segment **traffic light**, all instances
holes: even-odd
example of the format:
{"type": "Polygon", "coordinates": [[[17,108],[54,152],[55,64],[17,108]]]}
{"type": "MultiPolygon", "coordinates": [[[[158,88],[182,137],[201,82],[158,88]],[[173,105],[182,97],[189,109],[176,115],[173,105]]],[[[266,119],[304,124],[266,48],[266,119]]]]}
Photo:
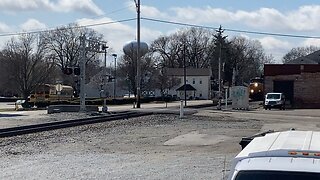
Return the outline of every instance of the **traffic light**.
{"type": "Polygon", "coordinates": [[[67,75],[71,75],[73,72],[72,68],[68,67],[67,67],[63,69],[63,73],[67,75]]]}
{"type": "Polygon", "coordinates": [[[108,76],[108,82],[113,82],[113,80],[116,79],[112,76],[108,76]]]}
{"type": "Polygon", "coordinates": [[[80,68],[79,67],[75,67],[74,70],[74,74],[76,75],[80,75],[80,68]]]}

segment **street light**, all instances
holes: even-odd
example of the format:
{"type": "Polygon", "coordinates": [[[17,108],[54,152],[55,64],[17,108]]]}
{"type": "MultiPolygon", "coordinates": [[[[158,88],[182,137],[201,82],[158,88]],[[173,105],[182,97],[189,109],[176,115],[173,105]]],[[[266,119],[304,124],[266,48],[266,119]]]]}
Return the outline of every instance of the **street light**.
{"type": "Polygon", "coordinates": [[[114,91],[113,96],[114,94],[114,100],[116,97],[116,64],[117,54],[112,54],[112,55],[114,58],[114,64],[115,68],[114,73],[114,91]]]}

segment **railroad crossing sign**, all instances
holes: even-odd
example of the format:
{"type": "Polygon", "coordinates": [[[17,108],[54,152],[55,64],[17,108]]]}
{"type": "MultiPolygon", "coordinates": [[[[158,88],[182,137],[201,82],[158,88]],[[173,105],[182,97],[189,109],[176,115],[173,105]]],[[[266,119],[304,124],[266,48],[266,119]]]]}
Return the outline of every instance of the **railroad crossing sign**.
{"type": "Polygon", "coordinates": [[[61,85],[60,83],[56,85],[56,89],[59,95],[61,93],[62,89],[62,83],[61,85]]]}

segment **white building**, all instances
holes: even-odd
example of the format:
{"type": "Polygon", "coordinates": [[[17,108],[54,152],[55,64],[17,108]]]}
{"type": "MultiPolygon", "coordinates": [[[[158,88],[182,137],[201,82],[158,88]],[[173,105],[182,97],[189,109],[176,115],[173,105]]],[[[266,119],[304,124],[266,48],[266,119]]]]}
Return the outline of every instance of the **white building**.
{"type": "MultiPolygon", "coordinates": [[[[186,71],[186,89],[187,99],[211,99],[211,93],[210,95],[211,90],[210,81],[211,73],[210,69],[206,69],[202,68],[201,69],[187,68],[186,71]]],[[[185,95],[184,94],[184,69],[182,68],[168,68],[167,71],[168,76],[169,76],[173,77],[170,79],[174,79],[174,78],[178,79],[179,84],[175,86],[168,91],[168,94],[179,97],[180,99],[184,99],[185,95]]]]}

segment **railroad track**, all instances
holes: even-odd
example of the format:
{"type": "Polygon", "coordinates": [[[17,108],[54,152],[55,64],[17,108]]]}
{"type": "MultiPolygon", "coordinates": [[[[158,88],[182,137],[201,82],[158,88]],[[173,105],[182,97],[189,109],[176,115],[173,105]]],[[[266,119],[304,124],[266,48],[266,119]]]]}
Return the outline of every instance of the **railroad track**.
{"type": "Polygon", "coordinates": [[[113,114],[105,116],[99,116],[87,118],[70,120],[56,122],[52,122],[40,124],[21,126],[17,127],[0,129],[0,138],[20,135],[39,132],[52,130],[65,128],[83,125],[103,122],[130,118],[144,116],[154,114],[150,112],[123,112],[121,113],[113,114]]]}

